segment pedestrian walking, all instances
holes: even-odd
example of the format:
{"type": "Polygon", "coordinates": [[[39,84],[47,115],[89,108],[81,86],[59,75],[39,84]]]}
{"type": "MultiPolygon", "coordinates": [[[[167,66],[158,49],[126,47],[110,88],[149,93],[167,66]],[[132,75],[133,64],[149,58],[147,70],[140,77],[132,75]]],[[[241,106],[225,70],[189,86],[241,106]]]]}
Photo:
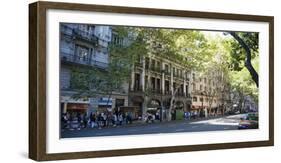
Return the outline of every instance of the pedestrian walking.
{"type": "Polygon", "coordinates": [[[120,126],[122,126],[123,119],[123,115],[120,113],[118,116],[118,121],[120,126]]]}
{"type": "Polygon", "coordinates": [[[97,125],[98,123],[98,128],[101,129],[102,129],[103,123],[103,115],[102,117],[103,113],[99,113],[101,114],[98,114],[97,121],[98,121],[97,125]]]}
{"type": "Polygon", "coordinates": [[[93,127],[97,126],[96,121],[96,114],[92,114],[90,117],[91,128],[95,128],[93,127]]]}
{"type": "Polygon", "coordinates": [[[113,114],[112,122],[114,127],[118,124],[117,123],[118,119],[117,114],[113,114]]]}
{"type": "Polygon", "coordinates": [[[83,127],[86,128],[87,128],[88,124],[88,118],[86,112],[83,117],[83,127]]]}

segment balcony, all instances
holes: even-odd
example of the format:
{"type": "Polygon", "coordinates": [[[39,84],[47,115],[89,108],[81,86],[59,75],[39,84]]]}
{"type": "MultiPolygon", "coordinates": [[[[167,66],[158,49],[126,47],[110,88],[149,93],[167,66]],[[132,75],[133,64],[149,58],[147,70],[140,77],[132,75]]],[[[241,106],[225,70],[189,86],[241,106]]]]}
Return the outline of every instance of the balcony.
{"type": "Polygon", "coordinates": [[[151,93],[152,91],[152,94],[161,94],[163,92],[159,89],[152,89],[151,93]]]}
{"type": "Polygon", "coordinates": [[[60,29],[61,33],[62,33],[66,35],[72,36],[73,34],[73,28],[69,27],[68,25],[62,24],[60,29]]]}
{"type": "Polygon", "coordinates": [[[164,70],[164,74],[167,76],[170,76],[171,74],[171,72],[167,70],[164,70]]]}
{"type": "Polygon", "coordinates": [[[143,92],[142,89],[143,88],[139,85],[135,85],[132,91],[135,92],[143,92]]]}
{"type": "Polygon", "coordinates": [[[80,39],[84,41],[91,42],[89,43],[94,43],[94,45],[97,45],[98,43],[98,37],[97,37],[93,34],[89,32],[81,30],[77,28],[75,29],[73,29],[73,35],[76,39],[80,39]]]}
{"type": "Polygon", "coordinates": [[[157,72],[158,73],[162,73],[162,71],[160,67],[151,67],[151,71],[157,72]]]}
{"type": "Polygon", "coordinates": [[[176,74],[173,74],[173,76],[174,78],[183,80],[184,78],[184,76],[176,74]]]}
{"type": "Polygon", "coordinates": [[[61,52],[60,57],[61,58],[61,62],[72,63],[83,65],[90,66],[99,67],[97,68],[106,69],[108,67],[108,63],[98,61],[87,57],[83,57],[75,55],[74,55],[67,53],[61,52]]]}

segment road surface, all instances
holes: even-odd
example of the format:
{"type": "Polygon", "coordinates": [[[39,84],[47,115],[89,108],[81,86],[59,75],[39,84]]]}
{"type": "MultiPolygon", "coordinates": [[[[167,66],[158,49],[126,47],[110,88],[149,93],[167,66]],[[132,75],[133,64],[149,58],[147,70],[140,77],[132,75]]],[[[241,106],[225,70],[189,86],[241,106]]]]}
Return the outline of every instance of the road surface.
{"type": "Polygon", "coordinates": [[[148,124],[136,124],[104,128],[100,129],[96,128],[89,128],[78,130],[65,130],[61,132],[61,138],[89,137],[104,136],[130,135],[149,134],[171,133],[190,132],[209,131],[232,130],[237,130],[238,124],[241,117],[246,116],[243,114],[235,115],[216,118],[205,119],[197,120],[189,120],[175,121],[158,123],[148,124]]]}

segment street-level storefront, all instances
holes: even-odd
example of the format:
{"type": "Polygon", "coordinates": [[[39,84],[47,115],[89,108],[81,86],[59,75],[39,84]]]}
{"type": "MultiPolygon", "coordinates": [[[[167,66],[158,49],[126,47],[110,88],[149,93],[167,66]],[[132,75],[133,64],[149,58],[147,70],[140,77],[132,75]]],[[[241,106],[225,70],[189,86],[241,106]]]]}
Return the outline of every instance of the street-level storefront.
{"type": "Polygon", "coordinates": [[[76,103],[67,103],[67,112],[70,113],[75,112],[79,113],[77,112],[82,113],[86,113],[88,109],[89,105],[90,104],[76,103]]]}
{"type": "Polygon", "coordinates": [[[111,110],[112,106],[112,98],[104,97],[98,99],[98,104],[97,111],[100,113],[111,112],[112,108],[111,110]]]}
{"type": "Polygon", "coordinates": [[[138,115],[138,119],[140,116],[140,119],[143,115],[143,109],[144,105],[143,107],[144,100],[142,96],[133,96],[130,101],[130,103],[129,107],[134,107],[135,109],[135,113],[137,117],[138,115]]]}
{"type": "Polygon", "coordinates": [[[61,99],[61,113],[87,113],[87,112],[89,108],[89,100],[85,98],[83,100],[82,98],[78,99],[74,99],[70,97],[64,96],[62,96],[61,99]]]}
{"type": "Polygon", "coordinates": [[[129,114],[133,120],[138,120],[139,118],[140,116],[141,118],[141,111],[140,111],[138,106],[122,106],[118,108],[120,109],[119,110],[121,113],[127,115],[125,114],[129,114]]]}

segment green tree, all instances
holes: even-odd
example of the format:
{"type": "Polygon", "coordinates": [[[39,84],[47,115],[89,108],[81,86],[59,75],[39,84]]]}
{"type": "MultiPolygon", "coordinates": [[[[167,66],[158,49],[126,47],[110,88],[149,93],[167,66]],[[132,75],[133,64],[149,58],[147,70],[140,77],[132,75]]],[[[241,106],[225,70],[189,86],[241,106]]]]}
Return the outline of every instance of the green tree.
{"type": "MultiPolygon", "coordinates": [[[[208,59],[204,64],[202,69],[201,72],[204,77],[208,79],[209,79],[207,89],[202,92],[202,96],[203,95],[207,96],[208,100],[208,112],[210,112],[215,99],[216,97],[218,102],[220,100],[221,104],[224,105],[224,101],[226,97],[224,96],[228,91],[229,86],[231,81],[230,80],[229,76],[230,72],[230,70],[227,63],[230,58],[229,53],[230,55],[230,53],[225,43],[228,38],[224,38],[218,35],[214,36],[216,37],[205,37],[208,41],[209,46],[208,47],[208,53],[210,53],[206,56],[208,59]]],[[[222,111],[224,111],[224,106],[222,106],[222,111]]]]}
{"type": "MultiPolygon", "coordinates": [[[[256,86],[256,84],[250,79],[252,78],[248,70],[244,67],[241,71],[232,71],[231,76],[230,74],[231,80],[231,84],[233,95],[236,97],[232,97],[238,102],[238,106],[240,109],[240,111],[242,111],[244,107],[244,102],[245,104],[246,97],[251,97],[251,99],[258,103],[258,89],[256,86]]],[[[254,68],[258,70],[258,58],[256,58],[252,61],[253,63],[254,68]]]]}
{"type": "Polygon", "coordinates": [[[232,62],[234,70],[240,70],[243,68],[240,63],[241,63],[241,60],[244,60],[244,66],[246,67],[250,74],[252,79],[255,83],[257,87],[259,86],[258,75],[257,71],[255,69],[252,65],[251,60],[257,56],[258,56],[258,33],[250,32],[229,32],[229,34],[233,36],[233,37],[237,42],[231,42],[233,50],[232,52],[233,62],[232,62]]]}

